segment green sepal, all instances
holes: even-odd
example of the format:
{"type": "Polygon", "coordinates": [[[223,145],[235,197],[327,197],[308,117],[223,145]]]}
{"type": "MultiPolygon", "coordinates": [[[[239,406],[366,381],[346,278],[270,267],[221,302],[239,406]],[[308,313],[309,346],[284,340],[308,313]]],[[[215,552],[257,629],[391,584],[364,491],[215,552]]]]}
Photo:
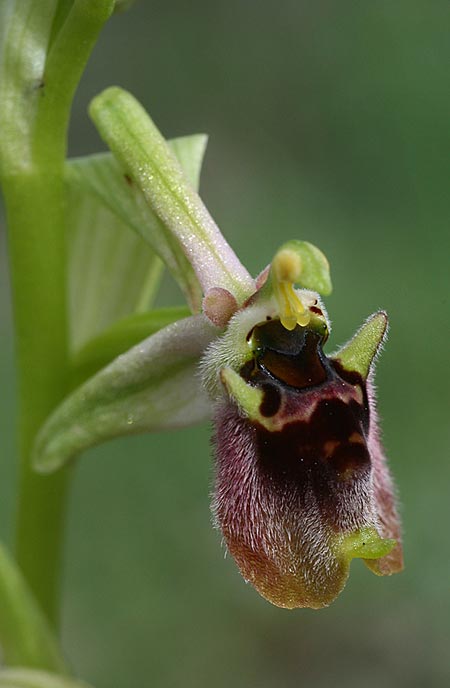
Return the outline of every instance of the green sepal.
{"type": "Polygon", "coordinates": [[[364,380],[368,377],[371,366],[385,338],[388,326],[388,321],[387,314],[383,311],[379,311],[371,316],[357,332],[351,340],[330,357],[340,363],[346,371],[359,373],[364,380]]]}
{"type": "Polygon", "coordinates": [[[0,643],[3,660],[5,664],[36,668],[66,674],[67,668],[59,647],[46,618],[43,614],[19,569],[4,547],[0,543],[0,643]]]}
{"type": "Polygon", "coordinates": [[[37,436],[33,454],[33,464],[38,471],[44,473],[52,472],[89,447],[118,436],[189,426],[210,418],[211,405],[198,377],[198,364],[203,351],[217,335],[217,330],[204,315],[196,315],[171,324],[119,356],[78,388],[62,402],[44,424],[37,436]]]}
{"type": "Polygon", "coordinates": [[[117,357],[148,337],[175,321],[189,316],[189,309],[185,306],[178,306],[159,309],[143,313],[135,313],[116,322],[96,337],[88,341],[74,356],[71,362],[73,371],[73,379],[76,384],[80,384],[104,367],[117,357]]]}
{"type": "Polygon", "coordinates": [[[7,668],[0,670],[0,688],[93,688],[83,681],[57,674],[34,670],[19,667],[17,668],[7,668]]]}
{"type": "Polygon", "coordinates": [[[220,287],[228,290],[240,304],[253,293],[255,286],[253,280],[227,243],[198,195],[194,190],[166,142],[144,109],[133,96],[120,88],[111,87],[95,97],[90,106],[89,112],[101,135],[136,188],[142,195],[142,199],[159,218],[162,240],[167,246],[171,246],[175,257],[183,254],[190,262],[205,293],[213,287],[220,287]]]}

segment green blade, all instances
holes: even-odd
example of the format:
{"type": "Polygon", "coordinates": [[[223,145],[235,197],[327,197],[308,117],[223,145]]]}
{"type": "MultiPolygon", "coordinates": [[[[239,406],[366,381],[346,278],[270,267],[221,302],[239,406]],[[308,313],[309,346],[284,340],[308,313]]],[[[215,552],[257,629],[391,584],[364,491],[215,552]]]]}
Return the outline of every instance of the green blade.
{"type": "Polygon", "coordinates": [[[207,345],[217,336],[217,330],[205,316],[197,315],[175,322],[142,342],[117,358],[67,397],[48,419],[38,434],[34,452],[34,464],[37,470],[44,473],[53,471],[87,448],[117,436],[188,426],[210,418],[210,403],[199,378],[198,367],[199,359],[207,345]]]}
{"type": "Polygon", "coordinates": [[[4,662],[11,665],[17,665],[43,669],[60,673],[66,673],[66,667],[59,648],[47,621],[37,604],[24,578],[13,560],[2,545],[0,545],[0,643],[4,662]]]}

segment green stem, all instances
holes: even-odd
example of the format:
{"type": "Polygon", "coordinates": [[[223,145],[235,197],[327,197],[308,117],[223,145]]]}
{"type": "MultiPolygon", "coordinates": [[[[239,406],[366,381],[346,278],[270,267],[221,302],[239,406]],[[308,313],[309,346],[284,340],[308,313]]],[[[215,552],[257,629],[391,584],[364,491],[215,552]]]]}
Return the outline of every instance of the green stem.
{"type": "Polygon", "coordinates": [[[40,168],[4,180],[4,191],[7,213],[13,299],[16,333],[16,354],[19,382],[19,421],[20,463],[16,534],[16,552],[17,560],[37,599],[50,619],[55,622],[57,614],[61,555],[61,542],[67,481],[67,471],[43,479],[34,472],[30,463],[31,450],[36,432],[52,409],[63,397],[66,391],[68,366],[67,345],[65,250],[62,166],[60,170],[47,171],[40,168]]]}
{"type": "Polygon", "coordinates": [[[73,96],[99,32],[114,9],[115,0],[75,0],[66,20],[52,44],[47,58],[43,80],[44,97],[41,99],[35,122],[33,140],[34,156],[48,162],[54,155],[58,164],[66,153],[66,138],[69,115],[73,96]]]}
{"type": "Polygon", "coordinates": [[[31,466],[31,451],[36,433],[47,416],[66,394],[69,382],[68,348],[67,344],[65,198],[64,175],[68,120],[74,91],[102,25],[113,9],[114,0],[75,0],[58,34],[54,39],[38,83],[31,69],[37,60],[23,60],[23,55],[41,54],[48,44],[55,4],[47,0],[48,18],[43,22],[39,1],[23,0],[15,4],[5,41],[0,109],[0,128],[10,136],[4,137],[0,147],[2,179],[7,214],[13,302],[16,331],[16,357],[18,370],[20,467],[16,539],[17,560],[40,606],[49,619],[56,624],[58,615],[62,541],[69,473],[65,470],[51,476],[36,475],[31,466]],[[24,4],[29,9],[24,21],[24,4]]]}

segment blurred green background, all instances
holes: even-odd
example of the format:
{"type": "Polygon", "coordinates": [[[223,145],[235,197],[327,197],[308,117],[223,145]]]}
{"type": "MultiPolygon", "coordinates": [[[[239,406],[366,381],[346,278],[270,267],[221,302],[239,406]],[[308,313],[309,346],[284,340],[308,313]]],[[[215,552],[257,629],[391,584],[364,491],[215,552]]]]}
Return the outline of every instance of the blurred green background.
{"type": "MultiPolygon", "coordinates": [[[[64,596],[64,643],[76,670],[98,688],[203,687],[266,688],[308,686],[422,687],[450,685],[449,404],[448,347],[449,197],[449,37],[450,6],[447,0],[424,0],[238,2],[141,0],[127,13],[113,18],[103,32],[76,97],[70,136],[71,155],[93,152],[103,147],[85,113],[90,97],[113,83],[131,90],[143,102],[167,138],[200,131],[211,135],[202,178],[202,196],[228,239],[252,273],[263,268],[281,242],[296,237],[314,242],[330,259],[335,293],[326,301],[334,326],[331,347],[346,340],[369,313],[383,306],[391,317],[390,337],[377,370],[378,395],[385,443],[399,490],[405,542],[406,572],[390,579],[377,579],[357,560],[345,592],[328,611],[284,611],[271,606],[243,582],[210,523],[209,496],[213,484],[209,426],[113,442],[89,452],[79,464],[70,503],[64,596]]],[[[14,394],[10,312],[2,225],[1,268],[1,463],[0,536],[9,542],[14,478],[14,394]]],[[[167,280],[163,302],[175,301],[179,296],[167,280]]]]}

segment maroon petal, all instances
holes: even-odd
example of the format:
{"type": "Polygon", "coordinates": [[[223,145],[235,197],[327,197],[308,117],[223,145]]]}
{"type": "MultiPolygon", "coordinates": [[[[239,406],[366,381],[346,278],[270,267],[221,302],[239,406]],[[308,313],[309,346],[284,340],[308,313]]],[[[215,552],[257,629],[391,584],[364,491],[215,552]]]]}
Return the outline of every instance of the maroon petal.
{"type": "Polygon", "coordinates": [[[362,557],[377,574],[392,573],[401,569],[401,548],[391,538],[399,538],[399,530],[391,482],[378,439],[372,390],[358,373],[346,371],[337,362],[325,357],[321,348],[323,336],[307,328],[297,328],[293,333],[285,331],[279,323],[273,321],[256,327],[255,356],[241,368],[240,375],[250,387],[260,391],[261,402],[257,413],[245,413],[245,399],[228,398],[217,403],[215,412],[217,472],[213,510],[229,550],[235,559],[245,579],[251,582],[264,597],[282,607],[322,607],[328,605],[341,591],[347,580],[351,558],[362,557]]]}

